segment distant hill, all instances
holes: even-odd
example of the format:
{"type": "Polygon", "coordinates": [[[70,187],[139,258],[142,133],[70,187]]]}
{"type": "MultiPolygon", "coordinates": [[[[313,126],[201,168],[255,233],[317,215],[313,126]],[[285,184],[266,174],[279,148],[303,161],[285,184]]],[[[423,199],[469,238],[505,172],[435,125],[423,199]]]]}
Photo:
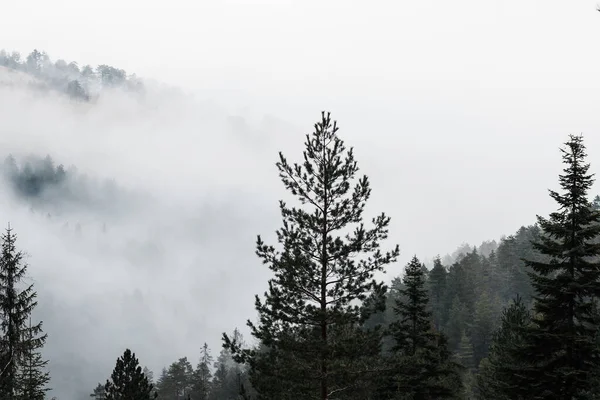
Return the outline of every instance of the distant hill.
{"type": "Polygon", "coordinates": [[[25,85],[43,91],[52,90],[67,94],[71,98],[82,101],[89,101],[97,97],[104,89],[119,88],[140,94],[144,92],[144,82],[134,74],[127,74],[124,70],[108,65],[100,65],[95,68],[89,65],[80,66],[76,61],[67,63],[64,59],[59,59],[53,62],[45,52],[34,50],[23,60],[19,52],[9,52],[0,49],[0,86],[21,86],[25,85]]]}

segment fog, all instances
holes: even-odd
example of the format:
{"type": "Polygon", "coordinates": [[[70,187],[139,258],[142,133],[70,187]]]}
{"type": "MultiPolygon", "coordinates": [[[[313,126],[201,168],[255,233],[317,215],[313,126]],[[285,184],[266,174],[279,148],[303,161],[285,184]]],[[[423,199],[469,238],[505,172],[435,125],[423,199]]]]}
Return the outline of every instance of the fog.
{"type": "Polygon", "coordinates": [[[244,327],[246,319],[253,316],[253,295],[264,288],[268,276],[252,252],[257,232],[270,237],[277,226],[277,174],[275,168],[277,136],[287,136],[285,124],[266,120],[249,125],[193,98],[150,88],[142,101],[120,91],[104,91],[96,104],[76,103],[59,94],[44,94],[18,87],[0,90],[0,110],[3,132],[0,145],[5,155],[12,154],[18,163],[32,156],[52,155],[54,162],[76,167],[77,178],[69,182],[71,189],[85,186],[88,194],[80,200],[67,202],[60,193],[45,192],[35,202],[17,195],[6,181],[0,199],[3,224],[10,222],[18,236],[18,246],[28,253],[29,272],[40,294],[36,317],[42,318],[49,338],[43,354],[51,360],[53,394],[65,399],[88,394],[97,382],[107,379],[116,358],[126,346],[135,350],[143,364],[157,372],[175,359],[186,356],[195,363],[204,340],[218,353],[221,332],[244,327]]]}
{"type": "Polygon", "coordinates": [[[314,1],[252,4],[202,2],[197,10],[181,1],[169,2],[167,13],[158,2],[139,3],[144,16],[135,30],[128,29],[138,10],[133,5],[111,15],[112,1],[103,2],[102,8],[84,13],[68,0],[54,5],[55,16],[46,22],[44,8],[13,1],[8,7],[12,17],[0,25],[5,48],[26,54],[34,48],[48,51],[51,57],[93,64],[110,63],[147,78],[147,93],[141,98],[117,90],[103,92],[95,103],[76,103],[57,93],[41,95],[21,84],[0,87],[0,157],[51,156],[54,161],[98,181],[98,196],[102,196],[104,180],[114,180],[116,188],[110,201],[94,205],[42,202],[33,207],[5,186],[0,192],[0,224],[10,223],[18,236],[18,246],[29,254],[30,274],[40,294],[36,316],[43,319],[49,338],[44,353],[51,363],[53,395],[66,399],[88,394],[97,382],[105,380],[125,347],[130,347],[153,372],[185,355],[195,364],[200,347],[205,340],[217,354],[221,332],[245,327],[246,318],[254,318],[253,295],[264,290],[269,273],[254,254],[256,233],[271,241],[279,225],[278,200],[286,196],[274,166],[280,149],[293,161],[301,159],[303,141],[322,110],[331,110],[348,145],[353,146],[361,171],[370,177],[374,193],[368,208],[369,216],[384,211],[392,217],[389,244],[399,243],[402,255],[398,264],[391,267],[386,280],[401,273],[403,264],[414,254],[425,259],[452,251],[463,242],[475,244],[510,233],[554,209],[546,189],[556,187],[561,166],[558,148],[571,133],[585,136],[593,172],[599,172],[600,123],[597,117],[600,58],[595,50],[600,32],[600,17],[591,2],[544,1],[523,5],[517,1],[493,2],[494,7],[467,0],[442,5],[435,2],[397,8],[384,1],[367,10],[353,4],[329,3],[320,12],[314,1]]]}

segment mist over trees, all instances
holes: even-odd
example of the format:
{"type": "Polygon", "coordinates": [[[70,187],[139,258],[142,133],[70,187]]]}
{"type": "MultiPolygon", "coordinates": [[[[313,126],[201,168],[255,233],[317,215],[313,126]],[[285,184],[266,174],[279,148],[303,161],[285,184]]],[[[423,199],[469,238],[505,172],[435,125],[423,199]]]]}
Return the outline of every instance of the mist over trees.
{"type": "MultiPolygon", "coordinates": [[[[570,136],[562,149],[565,168],[559,179],[560,192],[549,192],[557,204],[557,211],[498,240],[484,241],[478,247],[463,243],[455,252],[443,256],[413,255],[401,276],[392,277],[387,285],[381,274],[396,261],[401,248],[387,240],[390,220],[385,214],[364,215],[372,191],[368,176],[360,174],[359,164],[329,113],[323,113],[293,163],[281,153],[275,167],[290,199],[279,203],[282,222],[273,245],[257,237],[256,254],[271,273],[267,291],[254,299],[256,314],[247,316],[251,338],[245,338],[237,328],[223,336],[223,348],[211,349],[205,342],[211,338],[197,337],[197,353],[173,355],[173,362],[157,372],[150,370],[132,349],[123,349],[112,370],[106,370],[81,398],[122,399],[230,400],[235,399],[425,399],[598,399],[598,328],[600,197],[589,198],[592,181],[582,136],[570,136]]],[[[37,304],[34,286],[26,283],[27,267],[16,245],[16,235],[10,227],[2,237],[0,269],[0,399],[45,399],[52,386],[51,373],[42,350],[47,338],[40,322],[31,319],[31,312],[37,304]]],[[[73,167],[66,167],[51,157],[8,155],[0,168],[6,187],[17,200],[52,218],[67,209],[113,209],[117,216],[127,214],[127,193],[114,182],[93,180],[73,167]]],[[[108,65],[82,66],[62,60],[51,62],[47,54],[35,50],[23,60],[19,54],[0,51],[0,66],[29,74],[48,86],[81,101],[90,101],[103,89],[118,88],[143,92],[143,84],[135,76],[108,65]]],[[[166,263],[144,246],[140,251],[166,263]]],[[[43,257],[31,261],[44,264],[43,257]]]]}
{"type": "Polygon", "coordinates": [[[3,49],[0,52],[0,66],[13,70],[26,73],[37,79],[31,86],[39,90],[46,90],[50,89],[67,94],[73,99],[87,102],[97,97],[102,89],[108,89],[121,88],[136,93],[144,93],[144,83],[134,74],[129,75],[122,69],[107,65],[99,65],[95,68],[89,65],[80,66],[77,62],[73,61],[68,63],[62,59],[52,61],[46,52],[35,49],[25,57],[15,51],[10,52],[3,49]]]}
{"type": "Polygon", "coordinates": [[[122,188],[113,180],[106,179],[100,180],[79,172],[75,165],[66,167],[62,164],[57,164],[49,154],[44,157],[32,155],[17,158],[9,154],[0,165],[0,175],[15,196],[32,207],[32,209],[53,215],[63,213],[67,210],[85,209],[90,210],[109,210],[118,216],[126,212],[135,197],[122,188]]]}

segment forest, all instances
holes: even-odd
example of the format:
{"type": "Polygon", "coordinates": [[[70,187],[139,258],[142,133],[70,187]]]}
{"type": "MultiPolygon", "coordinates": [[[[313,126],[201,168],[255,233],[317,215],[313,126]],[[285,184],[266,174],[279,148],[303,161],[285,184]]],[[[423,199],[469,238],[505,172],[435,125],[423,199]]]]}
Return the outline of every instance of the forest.
{"type": "Polygon", "coordinates": [[[142,80],[134,74],[128,75],[125,70],[103,64],[95,68],[89,65],[80,66],[75,61],[67,63],[64,59],[59,59],[53,62],[47,53],[35,49],[23,59],[20,53],[15,51],[9,52],[3,49],[0,52],[0,66],[16,71],[21,71],[38,79],[29,85],[39,90],[52,90],[67,94],[71,99],[87,102],[97,97],[102,88],[118,88],[137,93],[143,93],[144,87],[142,80]]]}
{"type": "MultiPolygon", "coordinates": [[[[160,371],[150,371],[131,348],[117,357],[113,371],[101,376],[87,398],[107,400],[167,399],[171,400],[296,399],[400,399],[404,400],[465,399],[600,399],[600,313],[597,299],[600,293],[600,198],[589,193],[594,181],[582,136],[571,135],[560,149],[564,170],[549,193],[556,203],[556,211],[498,241],[483,242],[481,246],[462,245],[454,254],[435,258],[429,267],[415,254],[400,275],[387,284],[379,277],[400,255],[399,245],[387,243],[390,218],[383,212],[368,221],[363,214],[372,191],[367,175],[361,175],[352,148],[346,145],[329,113],[324,112],[292,163],[281,152],[275,165],[284,188],[298,200],[293,204],[279,201],[282,223],[277,233],[277,246],[256,238],[256,255],[272,273],[267,292],[245,301],[254,301],[257,315],[249,315],[247,322],[252,338],[245,338],[236,327],[222,336],[222,349],[210,349],[206,344],[195,354],[175,360],[160,371]]],[[[51,375],[42,351],[47,338],[41,321],[32,321],[31,314],[37,304],[35,286],[27,282],[28,272],[13,228],[9,226],[1,237],[0,280],[0,399],[45,399],[51,386],[51,375]]],[[[77,201],[86,191],[81,189],[76,170],[55,164],[50,156],[17,161],[10,155],[1,170],[13,193],[24,201],[77,201]]]]}

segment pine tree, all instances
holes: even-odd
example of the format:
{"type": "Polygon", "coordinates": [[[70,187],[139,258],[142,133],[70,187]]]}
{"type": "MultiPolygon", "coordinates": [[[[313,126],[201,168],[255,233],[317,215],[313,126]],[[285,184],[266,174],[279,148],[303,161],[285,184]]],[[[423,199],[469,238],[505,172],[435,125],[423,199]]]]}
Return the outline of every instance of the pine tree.
{"type": "Polygon", "coordinates": [[[534,313],[533,323],[527,334],[528,342],[526,347],[521,353],[524,359],[532,363],[527,375],[530,399],[547,398],[571,400],[589,390],[592,383],[590,375],[598,370],[600,359],[596,336],[600,326],[592,299],[600,296],[600,246],[597,239],[600,234],[600,212],[593,210],[586,195],[593,183],[593,175],[588,174],[589,164],[585,162],[586,154],[582,136],[572,136],[561,151],[565,167],[559,179],[562,193],[550,190],[550,196],[558,203],[559,209],[550,215],[549,219],[538,216],[538,222],[543,234],[539,241],[533,243],[535,249],[550,259],[546,262],[527,260],[526,264],[534,270],[530,275],[535,292],[534,313]]]}
{"type": "Polygon", "coordinates": [[[456,295],[452,302],[452,307],[450,308],[448,322],[444,331],[448,336],[449,347],[452,351],[456,351],[459,347],[463,331],[467,325],[468,317],[468,311],[464,305],[456,295]]]}
{"type": "Polygon", "coordinates": [[[461,365],[467,369],[467,371],[471,371],[475,369],[474,351],[472,343],[468,335],[467,335],[463,329],[461,336],[461,339],[458,348],[457,354],[457,358],[461,365]]]}
{"type": "Polygon", "coordinates": [[[496,316],[494,312],[493,305],[489,295],[487,292],[483,292],[476,303],[475,310],[471,332],[471,339],[473,344],[474,354],[474,364],[478,365],[481,360],[487,356],[488,349],[490,345],[495,327],[496,316]]]}
{"type": "Polygon", "coordinates": [[[50,380],[50,376],[48,371],[46,371],[48,361],[43,359],[39,349],[44,345],[47,335],[44,335],[36,338],[35,336],[41,332],[41,323],[37,331],[31,324],[31,319],[30,319],[27,339],[25,343],[25,355],[19,373],[19,382],[21,389],[21,398],[29,400],[44,400],[46,392],[50,390],[47,386],[50,380]]]}
{"type": "Polygon", "coordinates": [[[145,366],[142,371],[144,375],[147,379],[149,384],[153,385],[153,387],[151,395],[154,396],[158,393],[154,380],[154,373],[149,368],[145,366]]]}
{"type": "Polygon", "coordinates": [[[46,391],[45,387],[49,380],[48,375],[42,371],[47,363],[41,359],[38,351],[43,345],[48,335],[42,334],[42,322],[32,326],[30,322],[31,313],[37,304],[36,298],[37,294],[34,290],[32,284],[22,289],[21,285],[26,276],[27,270],[27,265],[23,263],[23,253],[16,250],[16,236],[9,226],[2,236],[2,253],[0,257],[0,314],[1,321],[0,348],[0,398],[10,400],[21,398],[25,394],[33,396],[32,399],[36,399],[46,391]]]}
{"type": "Polygon", "coordinates": [[[329,113],[322,113],[322,120],[316,124],[314,134],[306,136],[303,164],[290,165],[281,153],[277,167],[282,181],[291,194],[298,198],[303,207],[288,207],[284,201],[279,202],[284,225],[277,233],[278,241],[282,246],[281,251],[265,244],[259,236],[257,242],[257,254],[275,275],[269,282],[269,288],[264,301],[257,296],[255,302],[260,318],[258,325],[248,321],[253,336],[264,345],[263,352],[247,349],[243,352],[224,334],[224,342],[240,360],[249,362],[252,384],[261,399],[329,399],[349,396],[366,372],[369,361],[379,353],[379,332],[368,332],[361,327],[361,323],[376,310],[363,308],[355,303],[372,298],[375,308],[383,308],[385,286],[373,277],[398,256],[398,247],[384,254],[379,248],[379,242],[387,238],[390,219],[383,214],[373,219],[373,228],[367,229],[362,222],[365,205],[371,194],[368,178],[364,176],[352,187],[355,176],[359,170],[352,149],[347,150],[338,133],[337,123],[331,121],[329,113]],[[283,369],[272,365],[286,365],[283,369]]]}
{"type": "Polygon", "coordinates": [[[201,351],[200,360],[193,376],[192,399],[195,400],[208,400],[211,388],[212,372],[211,374],[210,365],[213,360],[208,346],[205,342],[201,351]]]}
{"type": "Polygon", "coordinates": [[[105,388],[105,400],[150,400],[153,386],[148,381],[134,353],[130,350],[126,349],[123,355],[117,359],[115,367],[111,375],[111,379],[106,381],[105,388]]]}
{"type": "Polygon", "coordinates": [[[147,367],[145,366],[142,371],[143,373],[146,377],[149,383],[153,384],[154,382],[154,375],[152,371],[147,367]]]}
{"type": "MultiPolygon", "coordinates": [[[[210,400],[233,399],[237,399],[244,392],[248,393],[251,389],[247,378],[246,367],[235,362],[229,349],[223,347],[214,364],[215,372],[211,387],[210,400]]],[[[232,335],[234,342],[245,345],[243,337],[236,327],[232,335]]]]}
{"type": "Polygon", "coordinates": [[[596,195],[592,203],[593,210],[594,209],[600,211],[600,195],[596,195]]]}
{"type": "Polygon", "coordinates": [[[210,395],[211,400],[217,400],[223,398],[230,392],[229,377],[229,369],[226,363],[221,359],[221,361],[218,360],[215,364],[215,372],[212,384],[211,397],[210,395]]]}
{"type": "Polygon", "coordinates": [[[431,329],[431,313],[427,311],[428,301],[428,294],[424,287],[425,283],[425,276],[421,268],[422,264],[415,255],[406,267],[403,282],[406,288],[401,292],[405,297],[407,301],[397,301],[394,310],[400,318],[398,322],[394,324],[391,329],[396,343],[395,350],[400,351],[407,355],[414,355],[418,349],[428,348],[435,337],[435,335],[431,329]]]}
{"type": "Polygon", "coordinates": [[[161,397],[168,398],[172,398],[176,400],[187,399],[188,395],[191,393],[193,384],[193,368],[187,357],[183,357],[170,365],[168,369],[163,369],[161,376],[157,383],[157,389],[161,397]]]}
{"type": "Polygon", "coordinates": [[[106,398],[106,393],[105,386],[100,383],[98,383],[98,384],[94,390],[90,395],[90,397],[94,398],[94,400],[105,400],[106,398]]]}
{"type": "Polygon", "coordinates": [[[447,383],[451,377],[456,378],[458,370],[450,361],[446,346],[445,338],[440,338],[440,334],[434,332],[431,318],[431,314],[428,310],[428,291],[425,287],[425,273],[421,263],[415,255],[407,266],[403,282],[405,287],[401,292],[404,300],[397,300],[395,310],[400,319],[391,325],[390,331],[395,343],[391,362],[392,370],[390,383],[384,385],[384,389],[380,391],[378,398],[384,398],[422,400],[451,398],[456,395],[456,389],[447,383]]]}
{"type": "Polygon", "coordinates": [[[502,312],[500,326],[493,336],[488,358],[484,359],[480,365],[480,372],[477,378],[477,391],[481,400],[524,400],[529,399],[529,388],[525,381],[519,380],[530,363],[521,361],[520,353],[525,343],[524,332],[531,322],[531,315],[521,298],[517,296],[513,302],[502,312]]]}
{"type": "Polygon", "coordinates": [[[432,269],[429,274],[431,308],[432,312],[432,318],[435,326],[438,331],[441,329],[447,318],[444,307],[444,302],[446,286],[447,270],[442,264],[439,254],[434,260],[432,269]]]}
{"type": "Polygon", "coordinates": [[[156,383],[155,389],[159,394],[161,398],[168,398],[176,396],[176,391],[172,382],[171,382],[167,368],[163,368],[159,377],[156,383]]]}

